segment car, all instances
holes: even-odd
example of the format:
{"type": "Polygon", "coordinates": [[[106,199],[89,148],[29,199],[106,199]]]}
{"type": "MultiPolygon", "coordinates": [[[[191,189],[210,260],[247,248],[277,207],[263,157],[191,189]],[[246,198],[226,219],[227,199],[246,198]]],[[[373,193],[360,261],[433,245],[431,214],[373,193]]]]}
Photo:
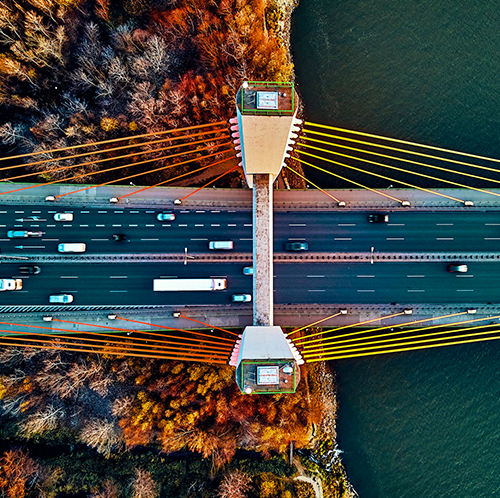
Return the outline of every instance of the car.
{"type": "Polygon", "coordinates": [[[253,266],[246,266],[248,267],[244,267],[242,271],[244,275],[253,275],[253,266]]]}
{"type": "Polygon", "coordinates": [[[368,215],[368,222],[373,223],[388,223],[389,219],[389,215],[386,214],[372,213],[368,215]]]}
{"type": "Polygon", "coordinates": [[[58,244],[58,252],[78,252],[76,253],[85,252],[86,250],[86,244],[84,243],[60,243],[62,244],[58,244]]]}
{"type": "Polygon", "coordinates": [[[22,288],[22,279],[13,279],[6,278],[4,279],[0,279],[0,291],[13,290],[21,290],[22,288]]]}
{"type": "Polygon", "coordinates": [[[289,243],[285,243],[285,250],[290,251],[307,251],[308,249],[308,243],[304,242],[287,242],[289,243]]]}
{"type": "Polygon", "coordinates": [[[252,296],[249,294],[233,294],[231,300],[232,298],[232,302],[237,303],[235,302],[244,303],[251,302],[252,300],[252,296]]]}
{"type": "Polygon", "coordinates": [[[466,273],[468,270],[468,268],[466,264],[449,264],[447,267],[447,271],[453,273],[466,273]]]}
{"type": "Polygon", "coordinates": [[[210,250],[232,250],[233,248],[233,241],[227,240],[225,241],[209,241],[209,245],[208,246],[210,250]]]}
{"type": "Polygon", "coordinates": [[[57,295],[50,295],[49,298],[49,303],[67,304],[73,302],[74,298],[73,295],[69,294],[59,294],[57,295]]]}
{"type": "Polygon", "coordinates": [[[41,270],[40,266],[34,265],[30,265],[26,266],[20,266],[19,270],[21,274],[33,274],[35,275],[40,274],[41,270]]]}
{"type": "Polygon", "coordinates": [[[12,238],[18,238],[35,237],[39,237],[44,236],[45,232],[40,231],[36,231],[14,230],[9,230],[7,233],[7,237],[12,238]]]}
{"type": "Polygon", "coordinates": [[[54,215],[54,220],[57,221],[73,221],[74,217],[73,213],[57,213],[55,214],[54,215]]]}
{"type": "Polygon", "coordinates": [[[170,212],[162,212],[157,215],[157,220],[160,221],[174,221],[175,219],[175,214],[170,212]]]}
{"type": "Polygon", "coordinates": [[[127,241],[128,239],[128,237],[124,234],[113,234],[112,237],[113,240],[116,241],[127,241]]]}

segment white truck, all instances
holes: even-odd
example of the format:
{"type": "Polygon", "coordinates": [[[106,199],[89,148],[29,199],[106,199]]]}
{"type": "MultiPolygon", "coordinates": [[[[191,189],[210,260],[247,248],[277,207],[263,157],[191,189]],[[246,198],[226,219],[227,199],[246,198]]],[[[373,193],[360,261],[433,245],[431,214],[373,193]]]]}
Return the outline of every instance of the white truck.
{"type": "Polygon", "coordinates": [[[153,279],[153,291],[205,291],[224,290],[227,286],[227,281],[223,278],[204,278],[200,279],[194,278],[171,278],[167,279],[153,279]]]}

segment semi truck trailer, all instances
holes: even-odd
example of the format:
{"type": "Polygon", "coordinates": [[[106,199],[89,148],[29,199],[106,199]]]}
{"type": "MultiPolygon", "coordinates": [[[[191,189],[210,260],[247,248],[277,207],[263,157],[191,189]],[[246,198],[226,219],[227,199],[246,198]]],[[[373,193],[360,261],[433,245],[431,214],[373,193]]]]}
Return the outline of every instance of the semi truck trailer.
{"type": "Polygon", "coordinates": [[[187,279],[181,278],[174,278],[170,279],[153,279],[153,291],[207,291],[222,290],[226,289],[227,285],[226,279],[220,278],[205,278],[199,279],[191,278],[187,279]]]}

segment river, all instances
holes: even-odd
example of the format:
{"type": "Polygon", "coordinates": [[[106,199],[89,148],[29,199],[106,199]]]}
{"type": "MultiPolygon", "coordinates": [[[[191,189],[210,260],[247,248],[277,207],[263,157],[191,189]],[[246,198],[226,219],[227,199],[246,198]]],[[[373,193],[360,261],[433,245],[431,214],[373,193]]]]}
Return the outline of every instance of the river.
{"type": "MultiPolygon", "coordinates": [[[[500,71],[500,8],[494,0],[301,0],[293,18],[292,45],[298,87],[309,121],[365,131],[493,157],[500,157],[500,87],[497,76],[500,71]]],[[[462,498],[500,496],[500,431],[498,362],[500,341],[485,343],[339,362],[336,366],[338,373],[340,413],[338,424],[339,441],[344,452],[343,459],[352,482],[362,498],[462,498]]],[[[335,180],[306,170],[311,179],[327,187],[336,187],[335,180]]]]}

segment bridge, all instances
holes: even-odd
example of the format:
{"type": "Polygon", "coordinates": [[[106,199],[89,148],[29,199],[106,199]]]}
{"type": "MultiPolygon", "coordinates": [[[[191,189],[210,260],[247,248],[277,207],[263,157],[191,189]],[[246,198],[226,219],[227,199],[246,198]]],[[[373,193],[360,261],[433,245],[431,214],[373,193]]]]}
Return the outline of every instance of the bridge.
{"type": "MultiPolygon", "coordinates": [[[[292,392],[299,380],[297,363],[404,350],[494,339],[500,313],[499,290],[492,276],[500,264],[499,191],[485,186],[471,187],[448,177],[438,179],[453,188],[423,188],[384,174],[378,177],[410,188],[358,188],[351,190],[273,190],[272,185],[282,166],[293,169],[285,159],[296,129],[297,100],[290,83],[276,87],[258,82],[239,89],[238,118],[229,125],[237,143],[231,157],[240,152],[247,179],[253,190],[204,189],[191,197],[194,189],[100,185],[86,186],[47,184],[2,184],[0,191],[1,230],[42,231],[42,236],[17,239],[1,236],[1,278],[23,278],[23,290],[1,293],[2,344],[48,347],[44,337],[79,332],[80,342],[72,339],[64,347],[98,347],[86,334],[93,331],[138,337],[146,331],[176,331],[177,347],[153,343],[149,335],[126,348],[117,335],[110,349],[155,357],[175,358],[178,351],[193,361],[232,362],[237,368],[237,381],[244,392],[292,392]],[[150,282],[154,278],[201,276],[227,278],[228,291],[197,293],[154,293],[150,282]],[[86,242],[85,254],[63,255],[56,252],[58,242],[86,242]],[[209,240],[234,240],[234,251],[222,254],[207,250],[209,240]],[[71,293],[75,298],[72,304],[48,305],[48,294],[71,293]],[[298,253],[284,251],[285,243],[307,241],[310,251],[298,253]],[[253,304],[231,303],[231,294],[253,294],[253,304]],[[26,264],[42,267],[40,275],[19,274],[19,267],[26,264]],[[367,217],[372,212],[388,214],[388,223],[369,223],[367,217]],[[449,263],[467,263],[468,273],[448,273],[449,263]],[[156,215],[165,210],[176,214],[173,222],[158,222],[156,215]],[[71,222],[54,222],[57,211],[74,214],[71,222]],[[292,112],[282,114],[273,108],[273,92],[278,94],[276,102],[292,112]],[[235,337],[232,327],[248,327],[242,338],[235,337]],[[129,240],[116,243],[111,235],[124,232],[129,240]],[[259,92],[268,95],[261,113],[258,104],[259,92]],[[262,377],[272,383],[257,382],[256,367],[262,367],[262,377]],[[200,336],[199,326],[210,328],[210,337],[200,336]],[[253,154],[255,146],[268,140],[269,146],[253,154]],[[253,278],[241,271],[253,265],[253,278]],[[293,329],[285,334],[274,323],[293,329]],[[279,148],[271,139],[280,134],[279,148]],[[281,379],[283,368],[293,368],[281,379]],[[256,124],[265,122],[266,133],[256,124]]],[[[331,129],[306,123],[302,130],[297,161],[314,169],[327,162],[341,163],[331,158],[333,143],[331,129]]],[[[491,177],[474,174],[474,181],[495,183],[495,168],[485,165],[485,158],[474,158],[491,177]]],[[[443,157],[465,167],[466,159],[451,159],[448,150],[443,157]]],[[[370,153],[379,154],[380,138],[376,139],[370,153]]],[[[433,161],[431,168],[449,169],[433,161]]],[[[389,163],[387,169],[400,168],[389,163]]]]}

